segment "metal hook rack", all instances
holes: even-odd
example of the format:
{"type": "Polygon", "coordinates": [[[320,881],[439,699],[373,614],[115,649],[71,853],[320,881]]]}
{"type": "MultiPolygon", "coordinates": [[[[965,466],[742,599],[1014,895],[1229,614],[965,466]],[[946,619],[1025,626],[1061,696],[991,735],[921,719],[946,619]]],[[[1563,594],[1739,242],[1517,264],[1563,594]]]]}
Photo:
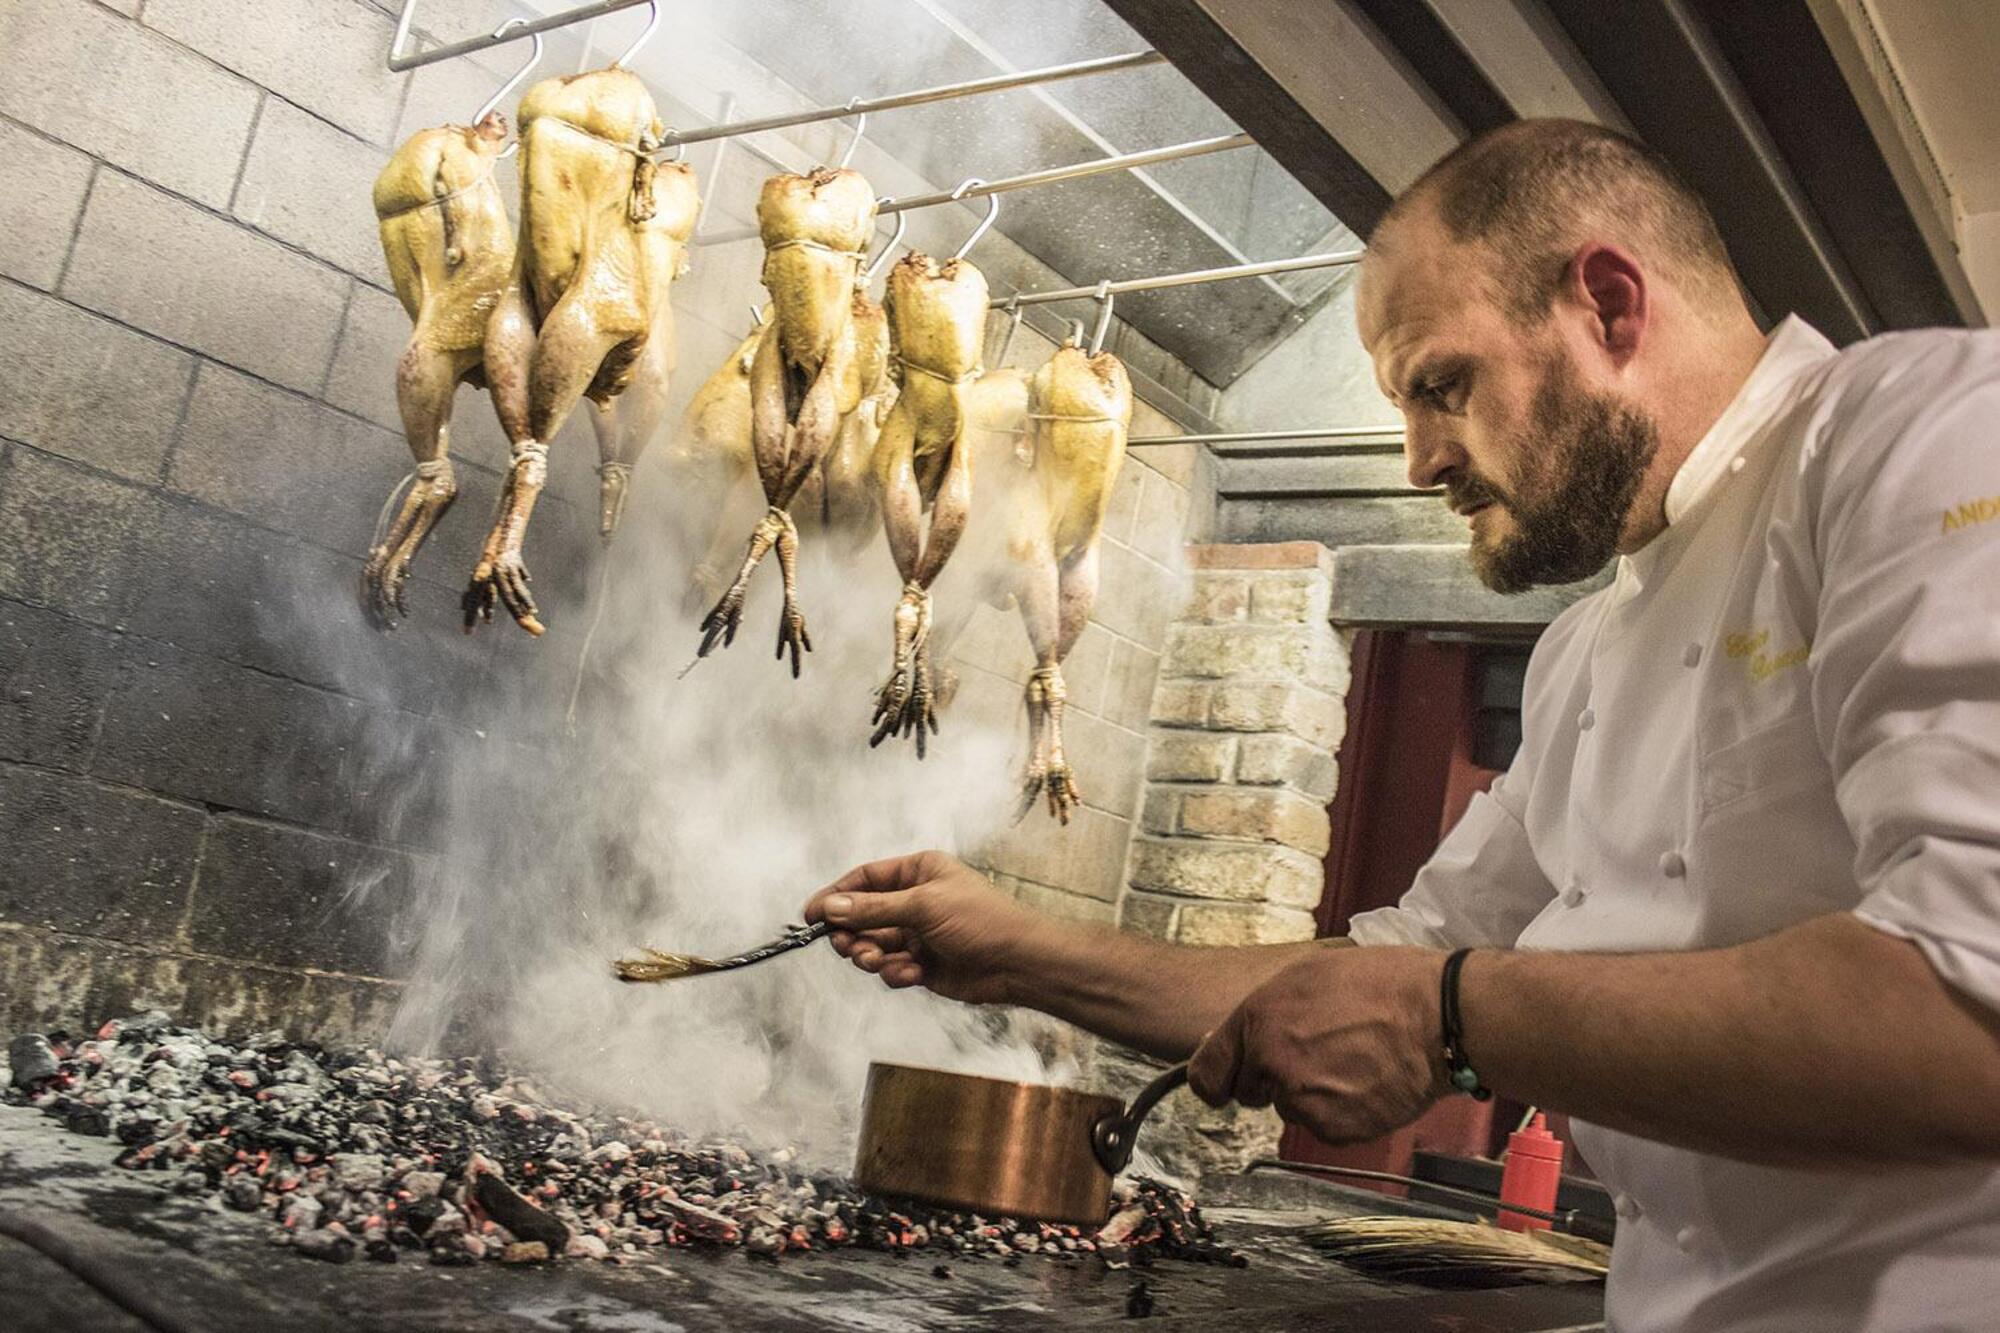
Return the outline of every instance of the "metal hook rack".
{"type": "Polygon", "coordinates": [[[900,212],[894,215],[896,220],[893,232],[888,242],[872,261],[868,263],[860,275],[860,282],[865,284],[873,281],[901,241],[907,229],[908,220],[906,215],[900,212]]]}
{"type": "MultiPolygon", "coordinates": [[[[868,120],[868,112],[860,111],[856,115],[852,136],[840,158],[834,165],[837,169],[844,170],[848,168],[864,136],[868,120]]],[[[859,99],[851,99],[850,106],[859,99]]]]}
{"type": "Polygon", "coordinates": [[[1094,357],[1101,353],[1112,319],[1115,296],[1111,289],[1109,280],[1101,280],[1098,286],[1096,296],[1099,309],[1096,322],[1088,348],[1088,354],[1094,357]]]}
{"type": "MultiPolygon", "coordinates": [[[[1000,207],[1000,198],[996,193],[986,195],[988,206],[986,214],[971,234],[951,255],[954,260],[963,259],[992,226],[997,218],[1000,207]]],[[[986,183],[978,178],[969,178],[950,193],[953,200],[965,198],[968,192],[986,183]]],[[[899,210],[896,214],[900,223],[905,214],[899,210]]]]}
{"type": "Polygon", "coordinates": [[[988,308],[1010,307],[1015,303],[1029,305],[1081,299],[1101,300],[1123,294],[1291,272],[1352,265],[1361,261],[1365,251],[1354,250],[1296,257],[1291,259],[1257,262],[1143,278],[1101,282],[1094,285],[1016,294],[991,300],[988,308]]]}
{"type": "Polygon", "coordinates": [[[530,20],[520,20],[520,26],[503,35],[496,33],[447,44],[421,53],[411,53],[407,51],[418,0],[403,0],[387,61],[387,68],[394,72],[403,72],[485,50],[512,41],[583,22],[642,4],[657,4],[657,0],[600,0],[530,20]]]}
{"type": "Polygon", "coordinates": [[[625,69],[628,63],[654,36],[662,20],[662,12],[658,0],[647,0],[651,13],[647,25],[634,41],[611,64],[610,68],[625,69]]]}
{"type": "Polygon", "coordinates": [[[663,139],[663,147],[787,128],[864,113],[873,113],[1092,75],[1164,63],[1165,57],[1155,51],[1144,51],[997,75],[876,98],[857,98],[842,104],[670,133],[663,139]]]}
{"type": "Polygon", "coordinates": [[[1132,437],[1127,441],[1128,447],[1177,444],[1253,444],[1299,440],[1340,439],[1400,440],[1405,429],[1400,425],[1304,428],[1257,431],[1219,432],[1132,437]]]}
{"type": "MultiPolygon", "coordinates": [[[[1074,163],[944,191],[878,201],[878,217],[954,202],[964,202],[1012,191],[1252,146],[1255,141],[1247,134],[1235,134],[1074,163]]],[[[759,237],[756,227],[744,227],[697,239],[700,244],[724,244],[759,237]]]]}
{"type": "MultiPolygon", "coordinates": [[[[544,43],[539,33],[532,33],[532,52],[524,64],[474,112],[469,124],[476,126],[498,107],[499,103],[522,82],[540,61],[544,53],[544,43]]],[[[517,18],[509,20],[498,27],[492,35],[497,38],[502,37],[512,29],[527,23],[526,19],[517,18]]],[[[518,147],[518,142],[507,151],[518,147]]]]}

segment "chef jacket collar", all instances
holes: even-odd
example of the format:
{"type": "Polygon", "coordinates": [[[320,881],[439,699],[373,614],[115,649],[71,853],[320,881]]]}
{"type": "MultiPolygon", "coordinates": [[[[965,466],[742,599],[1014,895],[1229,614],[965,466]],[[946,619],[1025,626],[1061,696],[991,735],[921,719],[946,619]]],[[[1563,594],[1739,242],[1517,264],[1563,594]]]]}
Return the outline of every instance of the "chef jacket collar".
{"type": "Polygon", "coordinates": [[[1668,528],[1641,549],[1619,559],[1616,582],[1627,596],[1642,589],[1674,544],[1675,528],[1688,528],[1728,471],[1730,463],[1764,436],[1764,427],[1783,409],[1788,390],[1801,374],[1837,351],[1830,341],[1795,314],[1784,319],[1767,337],[1763,353],[1741,388],[1677,470],[1663,503],[1668,528]]]}
{"type": "Polygon", "coordinates": [[[1786,391],[1798,375],[1836,351],[1831,342],[1795,314],[1784,319],[1767,337],[1763,353],[1742,387],[1684,461],[1670,484],[1663,506],[1668,525],[1679,523],[1713,488],[1724,475],[1731,461],[1763,433],[1763,427],[1782,409],[1786,391]]]}

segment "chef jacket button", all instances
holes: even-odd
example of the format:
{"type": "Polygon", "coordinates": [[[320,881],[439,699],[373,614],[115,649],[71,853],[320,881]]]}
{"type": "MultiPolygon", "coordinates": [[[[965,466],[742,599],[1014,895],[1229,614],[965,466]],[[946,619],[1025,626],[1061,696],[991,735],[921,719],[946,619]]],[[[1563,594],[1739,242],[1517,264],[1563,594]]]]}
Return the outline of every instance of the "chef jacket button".
{"type": "Polygon", "coordinates": [[[1684,877],[1687,868],[1684,856],[1679,851],[1669,851],[1660,856],[1659,865],[1661,873],[1667,877],[1676,879],[1684,877]]]}
{"type": "Polygon", "coordinates": [[[1746,461],[1743,457],[1739,456],[1731,460],[1729,467],[1730,473],[1740,473],[1746,465],[1746,461]]]}
{"type": "Polygon", "coordinates": [[[1682,659],[1685,667],[1693,668],[1698,665],[1702,656],[1702,644],[1695,642],[1691,642],[1685,647],[1682,659]]]}
{"type": "Polygon", "coordinates": [[[1581,904],[1585,896],[1585,890],[1580,881],[1573,880],[1561,893],[1560,899],[1564,906],[1573,908],[1581,904]]]}
{"type": "Polygon", "coordinates": [[[1619,1217],[1629,1220],[1637,1220],[1642,1211],[1637,1201],[1628,1195],[1620,1193],[1614,1196],[1614,1210],[1619,1217]]]}
{"type": "Polygon", "coordinates": [[[1675,1244],[1684,1251],[1692,1249],[1700,1238],[1700,1232],[1695,1226],[1683,1226],[1675,1235],[1675,1244]]]}
{"type": "Polygon", "coordinates": [[[1577,724],[1580,730],[1585,731],[1591,730],[1595,722],[1594,710],[1586,706],[1580,713],[1577,720],[1577,724]]]}

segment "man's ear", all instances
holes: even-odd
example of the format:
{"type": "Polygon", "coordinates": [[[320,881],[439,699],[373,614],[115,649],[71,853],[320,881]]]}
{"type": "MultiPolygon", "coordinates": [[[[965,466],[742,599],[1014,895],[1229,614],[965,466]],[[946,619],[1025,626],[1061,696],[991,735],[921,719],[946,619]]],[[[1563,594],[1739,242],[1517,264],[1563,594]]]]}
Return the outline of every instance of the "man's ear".
{"type": "Polygon", "coordinates": [[[1571,296],[1592,314],[1594,335],[1614,364],[1622,368],[1638,350],[1649,318],[1649,294],[1644,270],[1634,256],[1618,246],[1592,242],[1578,251],[1570,267],[1571,296]]]}

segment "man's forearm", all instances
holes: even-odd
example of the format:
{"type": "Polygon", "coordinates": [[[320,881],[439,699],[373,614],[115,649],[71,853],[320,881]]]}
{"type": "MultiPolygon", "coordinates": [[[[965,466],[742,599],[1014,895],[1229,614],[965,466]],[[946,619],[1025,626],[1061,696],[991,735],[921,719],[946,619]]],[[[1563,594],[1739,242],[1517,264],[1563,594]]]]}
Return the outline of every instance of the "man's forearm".
{"type": "Polygon", "coordinates": [[[1332,940],[1253,946],[1209,947],[1174,944],[1106,927],[1052,921],[1019,953],[1008,982],[1013,1002],[1034,1008],[1103,1036],[1162,1058],[1181,1060],[1253,991],[1284,968],[1315,950],[1348,941],[1332,940]]]}
{"type": "Polygon", "coordinates": [[[1492,951],[1469,958],[1461,981],[1466,1050],[1487,1085],[1518,1100],[1562,1109],[1592,1122],[1685,1147],[1773,1165],[1819,1165],[1889,1156],[1933,1160],[2000,1155],[2000,1021],[1944,985],[1915,946],[1837,913],[1739,947],[1692,953],[1636,956],[1492,951]]]}

